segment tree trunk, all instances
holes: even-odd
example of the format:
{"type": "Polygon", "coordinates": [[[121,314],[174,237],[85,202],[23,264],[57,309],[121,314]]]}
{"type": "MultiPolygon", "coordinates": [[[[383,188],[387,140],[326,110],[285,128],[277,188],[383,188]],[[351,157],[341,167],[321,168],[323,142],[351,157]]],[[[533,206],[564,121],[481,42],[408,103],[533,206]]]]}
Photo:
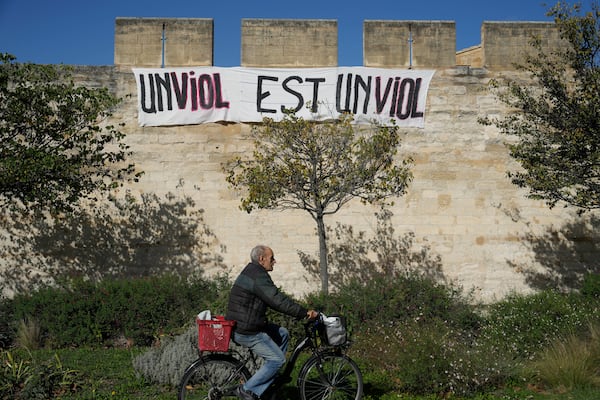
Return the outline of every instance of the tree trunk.
{"type": "Polygon", "coordinates": [[[321,289],[322,294],[328,294],[328,265],[327,252],[326,233],[324,221],[322,214],[316,217],[317,223],[319,242],[319,263],[320,267],[321,289]]]}

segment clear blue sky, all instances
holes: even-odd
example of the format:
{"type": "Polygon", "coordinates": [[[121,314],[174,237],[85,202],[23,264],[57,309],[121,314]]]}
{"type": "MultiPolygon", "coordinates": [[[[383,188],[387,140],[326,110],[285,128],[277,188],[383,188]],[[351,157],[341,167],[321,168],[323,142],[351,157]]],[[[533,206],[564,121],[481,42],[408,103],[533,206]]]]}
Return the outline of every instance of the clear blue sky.
{"type": "Polygon", "coordinates": [[[238,66],[240,62],[240,43],[241,19],[248,18],[334,19],[338,21],[339,48],[338,63],[342,66],[362,66],[362,29],[364,20],[440,20],[456,22],[457,50],[479,44],[481,23],[485,21],[547,21],[546,10],[557,2],[553,0],[364,0],[317,0],[282,1],[264,0],[230,0],[202,1],[161,0],[0,0],[0,52],[7,52],[16,56],[18,61],[25,62],[85,65],[112,65],[114,56],[114,41],[115,19],[119,17],[167,17],[210,18],[214,19],[215,50],[214,61],[215,66],[238,66]]]}

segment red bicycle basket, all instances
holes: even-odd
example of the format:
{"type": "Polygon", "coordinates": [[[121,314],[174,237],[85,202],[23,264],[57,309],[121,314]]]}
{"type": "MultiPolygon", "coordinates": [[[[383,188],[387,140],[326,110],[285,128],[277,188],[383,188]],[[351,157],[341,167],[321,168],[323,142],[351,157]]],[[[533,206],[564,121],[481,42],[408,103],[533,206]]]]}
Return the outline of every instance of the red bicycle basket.
{"type": "Polygon", "coordinates": [[[225,320],[223,316],[217,316],[211,320],[196,319],[198,327],[198,347],[200,351],[209,351],[224,352],[228,351],[233,326],[235,325],[235,321],[229,320],[225,320]]]}

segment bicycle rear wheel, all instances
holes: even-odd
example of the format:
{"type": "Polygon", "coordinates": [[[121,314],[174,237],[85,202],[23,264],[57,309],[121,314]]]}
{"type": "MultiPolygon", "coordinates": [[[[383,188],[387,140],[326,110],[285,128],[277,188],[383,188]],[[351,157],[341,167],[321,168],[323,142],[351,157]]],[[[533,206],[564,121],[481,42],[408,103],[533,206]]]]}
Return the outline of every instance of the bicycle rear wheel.
{"type": "Polygon", "coordinates": [[[362,375],[358,367],[354,361],[345,355],[334,353],[333,351],[316,356],[311,356],[304,365],[298,377],[298,386],[302,400],[313,400],[317,399],[326,400],[358,400],[362,398],[363,390],[363,384],[362,375]]]}
{"type": "Polygon", "coordinates": [[[245,382],[250,378],[250,373],[242,362],[231,355],[225,354],[210,354],[202,357],[192,363],[185,371],[181,381],[178,393],[178,400],[184,400],[201,399],[210,400],[231,399],[236,398],[234,391],[237,386],[245,382]]]}

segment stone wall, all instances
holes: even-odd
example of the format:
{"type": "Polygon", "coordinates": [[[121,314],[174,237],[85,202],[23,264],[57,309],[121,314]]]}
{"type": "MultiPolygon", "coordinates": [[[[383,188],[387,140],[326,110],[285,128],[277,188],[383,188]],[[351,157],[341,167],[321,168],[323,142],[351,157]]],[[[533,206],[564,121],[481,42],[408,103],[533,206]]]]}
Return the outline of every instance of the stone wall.
{"type": "MultiPolygon", "coordinates": [[[[430,246],[432,254],[440,255],[446,276],[474,289],[479,299],[488,300],[502,296],[512,290],[529,290],[520,271],[524,266],[545,266],[530,239],[561,231],[574,217],[566,208],[549,209],[541,202],[525,199],[526,192],[515,187],[506,177],[507,169],[516,167],[503,143],[506,139],[495,128],[479,125],[477,117],[502,115],[506,110],[486,89],[489,80],[507,72],[513,52],[504,52],[502,63],[486,50],[484,62],[503,70],[454,65],[454,23],[434,21],[366,21],[364,27],[365,66],[407,68],[407,32],[414,34],[412,67],[436,69],[428,96],[424,129],[406,130],[401,153],[415,157],[414,178],[407,195],[398,199],[392,210],[394,227],[398,235],[414,231],[417,246],[430,246]]],[[[206,221],[217,237],[215,248],[223,250],[224,260],[233,276],[247,263],[250,249],[257,243],[269,244],[274,248],[277,260],[273,277],[286,291],[297,294],[318,288],[317,281],[307,279],[296,250],[316,254],[318,246],[314,223],[307,213],[260,211],[248,214],[239,210],[239,195],[227,187],[221,165],[233,156],[249,154],[253,147],[245,136],[252,128],[245,124],[212,124],[166,127],[139,127],[137,121],[135,80],[128,66],[160,66],[160,55],[157,51],[163,21],[171,29],[178,26],[187,34],[169,35],[169,47],[178,39],[185,42],[175,55],[168,53],[169,65],[210,65],[212,55],[211,20],[179,20],[117,19],[115,54],[115,68],[79,68],[77,72],[87,83],[111,87],[118,96],[132,95],[115,114],[115,120],[126,123],[124,130],[136,164],[145,174],[140,182],[130,187],[133,192],[173,193],[191,196],[205,212],[206,221]]],[[[337,63],[337,25],[334,21],[244,20],[242,24],[242,64],[248,66],[331,66],[337,63]],[[288,50],[289,39],[283,39],[285,32],[293,33],[294,46],[288,50]]],[[[357,200],[326,221],[331,227],[337,222],[351,224],[355,230],[372,234],[375,228],[374,207],[361,205],[357,200]]],[[[500,51],[502,40],[493,36],[506,34],[507,25],[490,24],[483,29],[483,49],[489,42],[500,51]]],[[[518,34],[528,30],[529,24],[510,24],[509,43],[516,43],[518,34]]],[[[535,24],[536,28],[554,30],[552,26],[535,24]]]]}
{"type": "Polygon", "coordinates": [[[456,62],[457,66],[470,66],[476,68],[483,68],[483,50],[480,44],[476,46],[472,46],[468,48],[457,51],[456,56],[456,62]]]}

